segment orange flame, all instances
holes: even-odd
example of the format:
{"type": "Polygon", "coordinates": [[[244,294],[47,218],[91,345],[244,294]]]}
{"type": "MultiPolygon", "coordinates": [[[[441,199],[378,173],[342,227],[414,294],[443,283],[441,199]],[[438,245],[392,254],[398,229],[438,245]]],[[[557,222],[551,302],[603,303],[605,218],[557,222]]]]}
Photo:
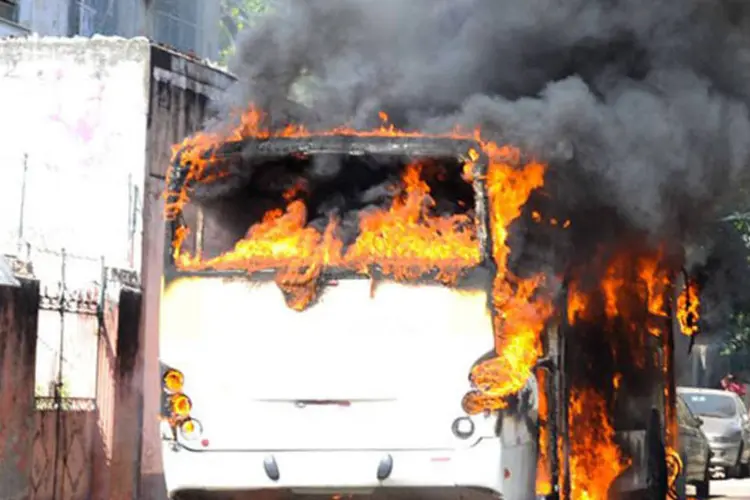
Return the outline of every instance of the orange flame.
{"type": "MultiPolygon", "coordinates": [[[[626,252],[622,252],[613,257],[609,262],[597,289],[586,292],[582,291],[578,283],[572,282],[568,289],[568,298],[567,313],[569,325],[583,319],[592,321],[591,300],[591,292],[599,292],[604,300],[604,316],[611,321],[617,318],[628,318],[636,312],[630,310],[639,304],[643,304],[650,318],[646,318],[646,327],[652,335],[659,336],[663,328],[654,319],[669,317],[666,306],[671,283],[668,272],[661,264],[661,252],[655,252],[651,254],[635,255],[626,252]],[[637,304],[633,302],[634,296],[638,298],[637,304]]],[[[631,324],[630,327],[637,328],[638,324],[631,324]]]]}
{"type": "Polygon", "coordinates": [[[571,452],[570,456],[571,488],[572,500],[603,500],[608,498],[608,490],[615,478],[629,466],[629,461],[623,457],[614,441],[615,433],[608,415],[608,410],[604,398],[591,389],[575,389],[571,391],[568,420],[571,431],[570,440],[571,452]]]}
{"type": "MultiPolygon", "coordinates": [[[[668,446],[666,452],[667,474],[667,481],[668,485],[667,500],[679,500],[679,495],[677,487],[677,481],[683,470],[683,463],[678,451],[674,448],[668,446]]],[[[687,497],[692,500],[693,497],[687,497]]]]}
{"type": "MultiPolygon", "coordinates": [[[[583,321],[604,326],[603,332],[622,332],[629,346],[627,352],[621,353],[613,351],[614,355],[644,368],[647,361],[646,341],[650,335],[665,339],[662,334],[668,332],[669,324],[668,304],[672,288],[670,276],[661,251],[640,252],[629,247],[604,260],[599,282],[584,290],[580,281],[573,280],[568,287],[567,318],[570,325],[583,321]]],[[[598,500],[607,498],[608,490],[614,480],[630,463],[622,454],[614,441],[614,431],[608,415],[607,398],[590,388],[578,388],[573,386],[569,407],[571,494],[571,499],[598,500]]],[[[627,387],[622,372],[616,371],[610,374],[613,394],[627,387]]],[[[611,347],[614,351],[619,345],[613,335],[611,347]]]]}
{"type": "MultiPolygon", "coordinates": [[[[360,235],[344,253],[342,243],[336,238],[337,220],[331,220],[324,234],[305,226],[306,208],[302,201],[293,197],[285,209],[269,212],[263,220],[249,229],[247,236],[230,252],[209,260],[183,252],[180,247],[185,235],[181,233],[174,243],[177,268],[185,270],[208,269],[242,269],[248,271],[283,267],[275,279],[286,293],[289,305],[299,311],[314,301],[315,279],[325,266],[343,267],[367,274],[375,264],[396,279],[411,279],[423,275],[426,270],[437,270],[437,280],[453,284],[461,270],[480,265],[482,256],[474,225],[464,216],[439,217],[430,215],[427,210],[433,203],[428,186],[422,177],[422,164],[408,165],[402,179],[405,191],[395,198],[389,210],[367,214],[360,219],[360,235]]],[[[497,272],[492,286],[497,357],[482,364],[472,372],[472,379],[481,394],[464,398],[467,405],[478,411],[503,408],[502,397],[516,392],[524,386],[539,355],[539,333],[552,311],[551,303],[535,296],[543,277],[525,280],[512,276],[507,269],[507,228],[519,215],[531,192],[542,185],[545,167],[536,161],[523,165],[518,149],[483,140],[479,131],[467,134],[460,131],[435,135],[399,130],[387,123],[388,116],[381,112],[382,127],[369,131],[358,131],[346,126],[312,132],[300,125],[290,125],[276,132],[263,127],[265,116],[252,106],[240,119],[240,125],[228,134],[201,133],[186,139],[173,150],[186,170],[185,186],[197,182],[213,182],[219,175],[209,170],[214,148],[221,143],[246,138],[330,136],[399,137],[424,137],[470,139],[478,143],[488,163],[485,180],[489,196],[490,226],[493,241],[492,256],[497,272]]],[[[172,193],[166,208],[166,217],[174,217],[190,199],[186,188],[181,193],[172,193]]],[[[480,157],[479,151],[470,150],[463,169],[464,179],[469,183],[476,177],[475,166],[480,157]]]]}
{"type": "Polygon", "coordinates": [[[695,335],[698,331],[698,322],[700,310],[700,299],[698,285],[691,280],[683,289],[678,297],[677,304],[677,317],[683,334],[687,336],[695,335]]]}
{"type": "MultiPolygon", "coordinates": [[[[507,260],[510,250],[506,243],[509,224],[520,215],[521,209],[533,190],[543,185],[544,166],[538,163],[528,163],[520,176],[513,165],[518,164],[520,155],[517,150],[507,147],[499,148],[493,143],[484,143],[485,152],[490,159],[487,182],[490,205],[490,224],[493,237],[493,259],[497,269],[493,284],[492,304],[494,313],[495,349],[498,356],[477,365],[470,375],[472,383],[481,392],[501,398],[519,391],[525,384],[541,352],[540,333],[553,311],[552,301],[535,295],[543,281],[543,274],[523,280],[513,276],[507,268],[507,260]]],[[[500,405],[484,409],[496,410],[504,407],[500,405]]]]}
{"type": "Polygon", "coordinates": [[[537,374],[537,379],[539,390],[538,403],[539,425],[538,453],[537,464],[536,489],[537,495],[548,495],[552,493],[552,480],[549,456],[550,439],[548,427],[549,411],[546,386],[547,382],[547,372],[543,370],[539,370],[537,374]]]}
{"type": "Polygon", "coordinates": [[[580,291],[577,284],[574,282],[570,284],[568,289],[567,306],[568,323],[571,325],[575,324],[578,320],[580,316],[584,314],[588,307],[588,298],[586,294],[580,291]]]}

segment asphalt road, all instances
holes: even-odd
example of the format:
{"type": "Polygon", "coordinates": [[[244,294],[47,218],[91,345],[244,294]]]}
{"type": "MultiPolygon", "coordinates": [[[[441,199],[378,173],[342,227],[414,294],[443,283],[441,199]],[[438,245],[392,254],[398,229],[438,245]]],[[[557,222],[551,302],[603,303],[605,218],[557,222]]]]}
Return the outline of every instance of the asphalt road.
{"type": "Polygon", "coordinates": [[[731,500],[750,500],[750,479],[744,479],[740,480],[734,479],[728,480],[718,480],[712,481],[710,490],[711,494],[711,498],[731,500]]]}

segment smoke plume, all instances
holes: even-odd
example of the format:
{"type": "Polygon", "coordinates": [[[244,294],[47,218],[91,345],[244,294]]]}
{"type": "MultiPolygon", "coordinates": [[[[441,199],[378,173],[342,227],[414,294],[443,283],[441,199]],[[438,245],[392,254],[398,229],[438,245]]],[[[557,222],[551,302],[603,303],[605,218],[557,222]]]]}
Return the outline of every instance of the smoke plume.
{"type": "Polygon", "coordinates": [[[378,124],[378,111],[386,111],[395,125],[408,129],[447,131],[458,125],[471,129],[479,125],[485,138],[513,144],[551,165],[547,190],[553,191],[555,210],[574,214],[595,232],[598,225],[584,219],[606,212],[614,218],[598,219],[602,234],[613,223],[673,241],[689,241],[698,226],[715,219],[718,205],[726,206],[747,176],[750,157],[750,43],[747,2],[714,0],[659,2],[644,0],[350,0],[306,2],[281,0],[240,38],[231,68],[239,79],[218,107],[220,112],[247,106],[251,101],[269,113],[271,124],[296,121],[323,126],[347,123],[366,128],[378,124]]]}

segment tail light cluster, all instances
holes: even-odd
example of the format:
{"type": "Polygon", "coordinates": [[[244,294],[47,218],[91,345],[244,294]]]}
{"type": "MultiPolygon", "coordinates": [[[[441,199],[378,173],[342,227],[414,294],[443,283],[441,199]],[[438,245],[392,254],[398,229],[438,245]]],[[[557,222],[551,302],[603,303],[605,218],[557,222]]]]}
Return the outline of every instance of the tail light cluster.
{"type": "Polygon", "coordinates": [[[195,440],[201,437],[203,430],[202,424],[191,415],[192,409],[192,400],[183,392],[184,384],[184,376],[182,372],[173,368],[169,368],[164,373],[162,380],[162,387],[165,395],[164,404],[164,412],[174,433],[179,432],[182,437],[187,440],[195,440]]]}
{"type": "Polygon", "coordinates": [[[476,360],[469,369],[467,391],[462,398],[460,403],[463,414],[453,421],[451,427],[452,432],[455,437],[462,440],[489,438],[499,437],[500,433],[501,417],[500,410],[492,408],[498,408],[497,397],[492,394],[491,388],[477,380],[474,375],[474,369],[482,363],[497,356],[493,348],[476,360]]]}

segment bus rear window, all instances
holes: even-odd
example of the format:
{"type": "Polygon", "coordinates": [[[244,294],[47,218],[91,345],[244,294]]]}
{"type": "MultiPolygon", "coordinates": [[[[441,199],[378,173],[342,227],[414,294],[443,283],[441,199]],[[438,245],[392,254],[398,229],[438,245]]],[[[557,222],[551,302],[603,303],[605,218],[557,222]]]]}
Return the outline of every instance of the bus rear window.
{"type": "Polygon", "coordinates": [[[436,159],[407,160],[400,158],[323,154],[312,156],[290,156],[254,165],[247,161],[231,166],[230,174],[210,183],[196,185],[184,214],[190,235],[183,245],[183,254],[175,263],[180,270],[241,270],[253,272],[267,269],[331,267],[365,273],[372,266],[377,266],[387,274],[419,273],[473,267],[481,262],[481,249],[478,241],[473,186],[463,177],[462,164],[456,160],[436,159]],[[201,250],[187,253],[186,248],[201,250]]]}

